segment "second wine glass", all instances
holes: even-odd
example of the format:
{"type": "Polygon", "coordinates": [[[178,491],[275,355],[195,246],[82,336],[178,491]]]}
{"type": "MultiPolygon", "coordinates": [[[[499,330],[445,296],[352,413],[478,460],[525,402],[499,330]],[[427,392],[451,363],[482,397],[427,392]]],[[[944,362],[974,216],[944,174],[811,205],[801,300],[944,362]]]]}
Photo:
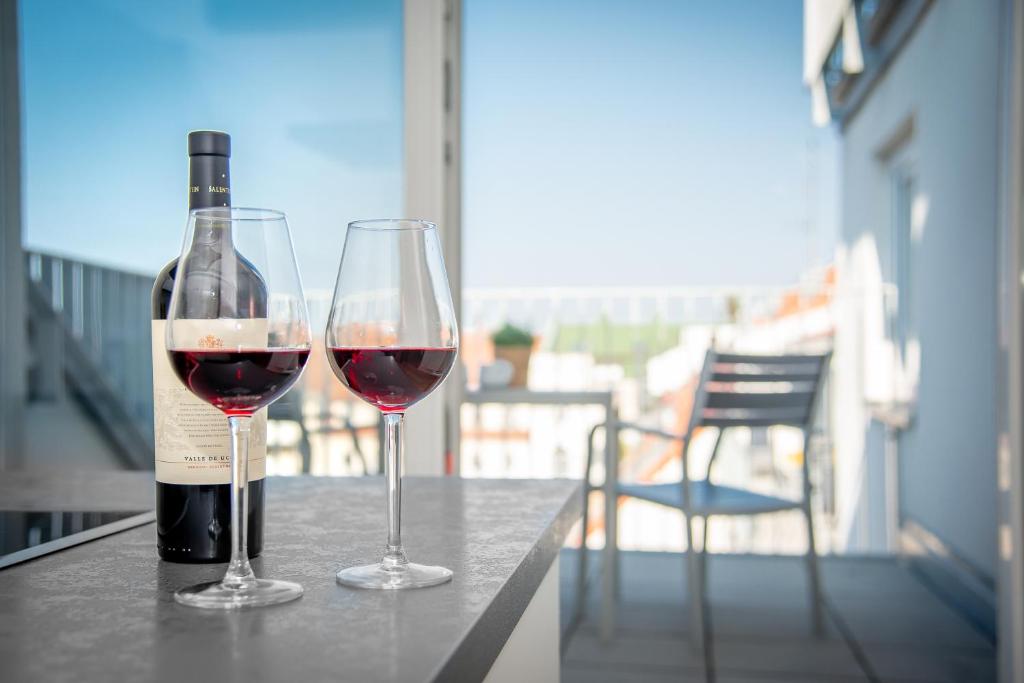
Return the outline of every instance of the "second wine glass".
{"type": "Polygon", "coordinates": [[[348,228],[326,333],[327,357],[336,376],[356,395],[382,411],[385,428],[384,454],[387,495],[387,544],[379,563],[343,569],[336,574],[341,585],[377,589],[406,589],[436,585],[451,580],[452,572],[448,568],[410,563],[401,542],[401,470],[404,411],[440,386],[455,362],[458,346],[458,330],[436,226],[426,221],[385,219],[353,222],[348,228]]]}

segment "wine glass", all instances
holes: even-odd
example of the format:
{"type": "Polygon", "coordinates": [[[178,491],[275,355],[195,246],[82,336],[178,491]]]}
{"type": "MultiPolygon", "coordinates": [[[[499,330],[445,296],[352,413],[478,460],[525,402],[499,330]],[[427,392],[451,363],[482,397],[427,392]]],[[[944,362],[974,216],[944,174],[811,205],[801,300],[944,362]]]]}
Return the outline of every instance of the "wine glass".
{"type": "Polygon", "coordinates": [[[274,210],[221,207],[192,210],[172,292],[166,328],[166,347],[175,373],[192,393],[226,413],[231,435],[231,558],[222,581],[184,588],[175,594],[175,601],[192,607],[230,609],[268,605],[294,600],[302,595],[302,586],[291,582],[256,578],[250,565],[246,546],[247,518],[248,449],[252,414],[284,395],[298,379],[310,353],[311,337],[307,311],[285,214],[274,210]]]}
{"type": "Polygon", "coordinates": [[[455,362],[458,346],[458,330],[436,225],[420,220],[384,219],[352,222],[348,227],[326,334],[327,357],[336,376],[356,395],[382,411],[385,428],[385,468],[387,495],[387,545],[380,563],[343,569],[337,573],[337,582],[346,586],[377,589],[406,589],[436,585],[450,580],[453,572],[443,567],[409,563],[402,546],[400,530],[401,496],[401,459],[404,412],[440,385],[455,362]]]}

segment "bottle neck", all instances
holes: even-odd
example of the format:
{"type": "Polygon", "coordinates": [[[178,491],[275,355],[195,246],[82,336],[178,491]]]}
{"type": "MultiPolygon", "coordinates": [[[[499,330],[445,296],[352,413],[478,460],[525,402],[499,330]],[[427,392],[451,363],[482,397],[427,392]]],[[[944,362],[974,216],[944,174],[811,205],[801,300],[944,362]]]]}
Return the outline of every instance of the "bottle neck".
{"type": "MultiPolygon", "coordinates": [[[[229,158],[225,156],[209,155],[195,155],[189,157],[189,210],[231,206],[229,158]]],[[[194,242],[215,242],[222,236],[213,234],[213,227],[194,234],[194,242]]],[[[207,221],[206,225],[213,225],[207,221]]]]}
{"type": "Polygon", "coordinates": [[[229,157],[209,155],[190,156],[189,183],[189,210],[203,208],[231,206],[229,162],[229,157]]]}

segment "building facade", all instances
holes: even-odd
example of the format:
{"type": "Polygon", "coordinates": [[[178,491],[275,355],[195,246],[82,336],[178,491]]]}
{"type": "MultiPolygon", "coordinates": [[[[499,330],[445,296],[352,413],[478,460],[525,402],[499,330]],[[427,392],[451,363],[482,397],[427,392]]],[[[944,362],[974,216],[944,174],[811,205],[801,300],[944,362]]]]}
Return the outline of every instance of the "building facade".
{"type": "Polygon", "coordinates": [[[1020,543],[1020,414],[1012,408],[1022,380],[1012,370],[1020,352],[1019,312],[1021,47],[1022,3],[1013,0],[969,3],[922,0],[815,0],[805,3],[805,83],[812,92],[812,115],[819,124],[835,126],[841,138],[841,234],[838,254],[837,317],[832,395],[836,429],[837,512],[848,549],[900,553],[934,577],[963,609],[1000,639],[1002,679],[1020,681],[1024,665],[1019,645],[1022,623],[1020,543]]]}

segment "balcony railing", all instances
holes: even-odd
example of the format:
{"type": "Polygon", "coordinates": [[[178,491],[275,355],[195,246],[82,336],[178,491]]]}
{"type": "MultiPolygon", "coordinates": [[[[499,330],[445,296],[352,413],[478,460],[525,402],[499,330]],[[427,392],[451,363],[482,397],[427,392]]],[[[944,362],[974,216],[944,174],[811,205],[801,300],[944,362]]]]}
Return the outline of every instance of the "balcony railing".
{"type": "MultiPolygon", "coordinates": [[[[508,320],[531,330],[540,337],[529,388],[570,397],[581,392],[607,392],[621,418],[673,431],[681,428],[671,396],[683,396],[707,344],[740,342],[797,348],[806,343],[820,344],[829,329],[810,306],[804,314],[773,320],[795,291],[787,288],[557,288],[469,289],[464,294],[462,359],[472,386],[476,384],[480,366],[491,361],[489,333],[508,320]]],[[[152,415],[150,317],[151,277],[46,254],[27,254],[33,317],[32,395],[39,401],[70,387],[130,467],[149,467],[152,460],[152,415]]],[[[530,405],[528,393],[522,403],[468,401],[462,412],[462,471],[465,476],[581,477],[589,429],[606,419],[605,407],[546,400],[547,405],[530,405]]],[[[278,410],[271,427],[269,471],[359,475],[377,472],[379,443],[375,411],[350,397],[340,386],[318,352],[311,361],[298,390],[278,410]]],[[[803,454],[786,454],[784,445],[772,451],[763,434],[754,434],[750,445],[759,454],[748,469],[726,470],[725,476],[757,479],[767,486],[790,486],[787,473],[803,454]]],[[[623,443],[625,473],[641,476],[670,476],[672,466],[663,445],[640,439],[623,443]]],[[[826,425],[812,462],[826,512],[831,508],[831,468],[826,425]]],[[[329,291],[311,291],[307,295],[313,329],[324,329],[332,297],[329,291]]],[[[662,544],[638,532],[639,546],[662,544]]],[[[809,301],[819,294],[812,287],[799,295],[809,301]]],[[[639,511],[634,526],[642,530],[646,511],[639,511]]]]}
{"type": "Polygon", "coordinates": [[[150,334],[150,295],[153,278],[52,255],[29,252],[27,258],[30,336],[29,392],[32,400],[54,400],[68,389],[107,437],[115,452],[127,466],[138,468],[153,467],[152,422],[153,409],[150,334]]]}

